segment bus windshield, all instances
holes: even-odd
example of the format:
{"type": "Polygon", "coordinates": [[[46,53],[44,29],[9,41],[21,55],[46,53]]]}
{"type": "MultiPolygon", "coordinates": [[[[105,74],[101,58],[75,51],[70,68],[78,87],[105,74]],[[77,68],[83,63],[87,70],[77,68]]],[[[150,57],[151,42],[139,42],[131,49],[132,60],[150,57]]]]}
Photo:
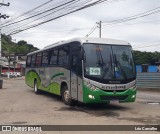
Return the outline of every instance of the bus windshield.
{"type": "Polygon", "coordinates": [[[132,50],[131,46],[127,45],[117,45],[93,44],[85,43],[87,44],[83,44],[85,54],[84,63],[84,77],[104,83],[126,83],[135,79],[135,68],[133,59],[132,54],[132,50]]]}

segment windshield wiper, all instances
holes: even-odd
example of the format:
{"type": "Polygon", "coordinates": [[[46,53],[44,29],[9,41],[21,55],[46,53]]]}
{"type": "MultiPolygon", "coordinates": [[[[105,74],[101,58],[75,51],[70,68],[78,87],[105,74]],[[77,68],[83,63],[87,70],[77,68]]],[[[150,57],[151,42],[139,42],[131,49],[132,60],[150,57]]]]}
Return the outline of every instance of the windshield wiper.
{"type": "Polygon", "coordinates": [[[105,65],[102,55],[101,51],[98,44],[97,46],[96,44],[96,50],[97,62],[98,66],[102,67],[102,70],[105,65]]]}
{"type": "Polygon", "coordinates": [[[119,61],[117,61],[117,59],[114,53],[114,59],[116,67],[120,67],[118,68],[120,69],[125,80],[127,79],[127,75],[126,74],[119,61]]]}
{"type": "Polygon", "coordinates": [[[112,57],[110,53],[110,61],[105,64],[105,68],[104,69],[103,68],[104,72],[102,76],[102,79],[104,79],[104,77],[105,77],[107,73],[109,73],[108,76],[109,74],[112,80],[114,78],[114,74],[112,62],[112,57]],[[108,65],[108,66],[107,67],[107,65],[108,65]]]}

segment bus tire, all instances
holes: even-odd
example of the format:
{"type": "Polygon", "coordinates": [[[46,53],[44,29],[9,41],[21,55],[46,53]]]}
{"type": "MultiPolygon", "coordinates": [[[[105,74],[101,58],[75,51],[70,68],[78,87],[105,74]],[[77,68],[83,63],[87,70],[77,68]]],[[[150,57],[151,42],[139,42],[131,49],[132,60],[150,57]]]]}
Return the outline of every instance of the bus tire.
{"type": "Polygon", "coordinates": [[[34,83],[34,90],[35,94],[40,94],[40,90],[38,88],[37,80],[35,80],[34,83]]]}
{"type": "Polygon", "coordinates": [[[69,91],[67,87],[68,86],[63,86],[62,91],[62,101],[67,105],[73,106],[76,105],[76,101],[70,98],[69,95],[69,91]]]}

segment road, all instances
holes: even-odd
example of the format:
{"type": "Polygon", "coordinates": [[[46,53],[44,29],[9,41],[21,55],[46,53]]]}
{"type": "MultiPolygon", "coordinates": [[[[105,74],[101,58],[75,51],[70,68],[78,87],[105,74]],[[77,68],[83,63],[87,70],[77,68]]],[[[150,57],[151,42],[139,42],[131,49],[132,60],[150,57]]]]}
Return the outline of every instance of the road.
{"type": "MultiPolygon", "coordinates": [[[[100,105],[88,105],[80,104],[74,107],[67,106],[63,104],[60,97],[46,93],[41,94],[39,95],[35,95],[33,89],[25,85],[24,78],[15,78],[17,79],[4,80],[3,89],[0,89],[0,124],[6,125],[66,125],[143,125],[143,124],[147,125],[151,124],[154,125],[160,124],[160,113],[159,115],[160,108],[160,104],[147,104],[147,102],[160,102],[160,92],[151,92],[147,91],[147,92],[138,91],[136,102],[132,103],[115,103],[100,105]]],[[[145,134],[150,132],[140,132],[145,134]]],[[[133,130],[131,133],[136,134],[133,130]]],[[[63,132],[61,132],[55,132],[59,134],[63,132]]],[[[115,134],[121,132],[114,132],[115,134]]],[[[82,132],[87,134],[88,132],[82,132]]],[[[97,133],[96,131],[92,134],[97,133]]],[[[109,133],[114,133],[112,132],[106,132],[109,133]]],[[[154,133],[159,133],[157,132],[151,132],[154,133]]],[[[68,131],[64,133],[69,133],[68,131]]]]}
{"type": "MultiPolygon", "coordinates": [[[[137,95],[137,99],[147,103],[148,102],[149,102],[158,103],[156,104],[160,103],[160,94],[157,92],[146,91],[148,92],[140,91],[138,91],[137,95]]],[[[160,89],[159,90],[160,92],[160,89]]]]}

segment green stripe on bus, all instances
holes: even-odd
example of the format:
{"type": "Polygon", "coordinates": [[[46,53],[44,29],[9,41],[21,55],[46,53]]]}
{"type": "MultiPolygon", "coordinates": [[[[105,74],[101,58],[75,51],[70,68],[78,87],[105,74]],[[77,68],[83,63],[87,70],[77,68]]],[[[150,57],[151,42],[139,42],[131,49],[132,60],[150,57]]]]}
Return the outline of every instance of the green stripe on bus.
{"type": "Polygon", "coordinates": [[[59,95],[60,95],[60,84],[59,83],[53,82],[54,83],[50,83],[46,88],[44,85],[40,85],[39,87],[40,89],[54,94],[59,95]]]}
{"type": "Polygon", "coordinates": [[[51,79],[51,80],[56,77],[61,75],[65,75],[64,74],[63,72],[59,73],[58,73],[52,76],[51,79]]]}

